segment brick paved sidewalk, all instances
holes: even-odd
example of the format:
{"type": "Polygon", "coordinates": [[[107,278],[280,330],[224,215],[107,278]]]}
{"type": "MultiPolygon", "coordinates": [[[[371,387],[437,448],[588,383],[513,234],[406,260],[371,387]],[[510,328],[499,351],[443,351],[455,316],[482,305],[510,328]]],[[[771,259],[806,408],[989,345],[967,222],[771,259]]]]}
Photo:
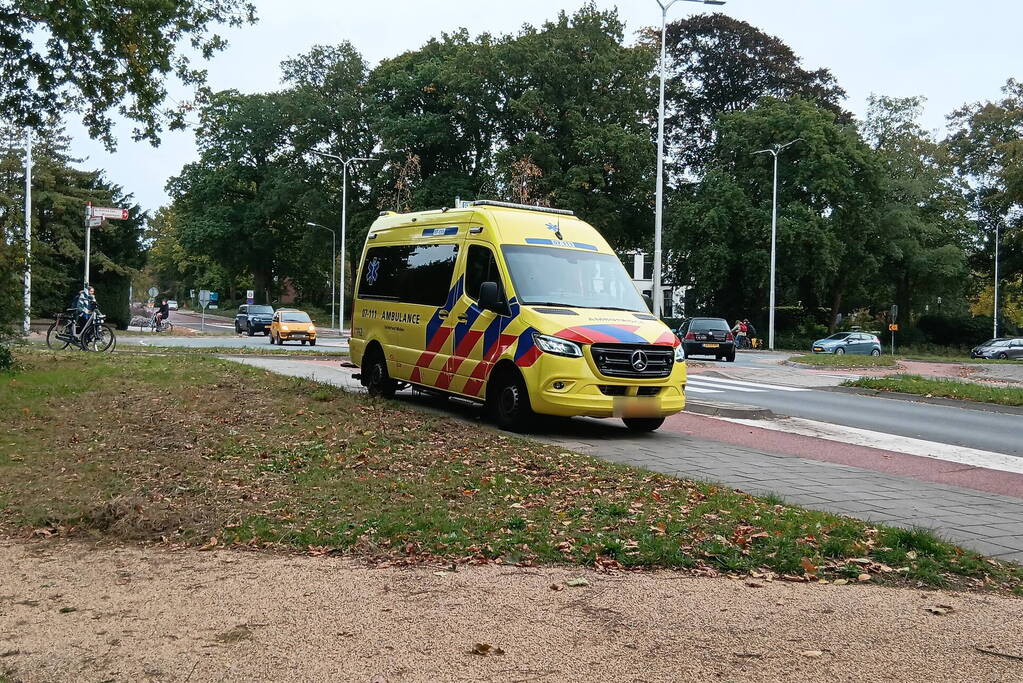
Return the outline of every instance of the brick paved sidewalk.
{"type": "MultiPolygon", "coordinates": [[[[755,494],[776,494],[793,504],[901,527],[926,527],[961,545],[1000,559],[1023,562],[1023,499],[917,480],[912,478],[711,441],[666,431],[636,436],[614,421],[576,419],[558,422],[534,438],[609,460],[675,476],[719,483],[755,494]]],[[[342,368],[335,362],[246,357],[230,359],[290,376],[303,377],[353,390],[361,390],[359,383],[350,377],[354,370],[342,368]]],[[[446,414],[470,419],[474,413],[453,407],[446,414]]]]}

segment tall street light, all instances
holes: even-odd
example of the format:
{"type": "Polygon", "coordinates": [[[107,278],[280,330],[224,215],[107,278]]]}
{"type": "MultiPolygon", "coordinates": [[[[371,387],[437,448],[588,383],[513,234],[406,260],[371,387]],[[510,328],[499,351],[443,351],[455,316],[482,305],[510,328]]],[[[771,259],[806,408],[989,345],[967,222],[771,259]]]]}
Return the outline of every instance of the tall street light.
{"type": "Polygon", "coordinates": [[[778,165],[778,158],[781,152],[788,147],[803,140],[798,138],[783,145],[776,144],[771,148],[757,151],[752,154],[771,153],[774,158],[774,169],[771,240],[770,275],[769,331],[769,349],[774,351],[775,339],[775,300],[776,266],[777,218],[778,165]]]}
{"type": "MultiPolygon", "coordinates": [[[[653,304],[653,314],[659,318],[662,312],[661,271],[662,256],[661,251],[663,219],[663,163],[665,95],[666,45],[666,26],[668,10],[680,0],[656,0],[662,11],[662,22],[660,60],[660,75],[658,121],[657,164],[655,211],[654,260],[652,278],[651,296],[653,304]]],[[[725,5],[725,0],[684,0],[710,5],[725,5]]]]}
{"type": "Polygon", "coordinates": [[[32,141],[31,130],[26,135],[26,157],[24,209],[25,224],[24,228],[25,250],[25,264],[23,288],[23,303],[24,309],[23,332],[26,337],[30,334],[31,316],[31,228],[32,196],[32,141]]]}
{"type": "Polygon", "coordinates": [[[314,154],[341,162],[343,170],[342,179],[342,202],[341,225],[341,276],[339,282],[339,322],[338,326],[339,334],[343,338],[345,281],[346,217],[347,193],[347,180],[348,166],[354,162],[363,161],[373,161],[380,160],[373,157],[351,157],[346,159],[339,156],[314,150],[309,150],[314,154]]]}
{"type": "Polygon", "coordinates": [[[330,231],[332,235],[332,258],[331,281],[331,327],[334,328],[335,318],[335,284],[336,280],[335,275],[336,261],[336,234],[334,230],[323,225],[307,221],[306,226],[321,228],[330,231]]]}

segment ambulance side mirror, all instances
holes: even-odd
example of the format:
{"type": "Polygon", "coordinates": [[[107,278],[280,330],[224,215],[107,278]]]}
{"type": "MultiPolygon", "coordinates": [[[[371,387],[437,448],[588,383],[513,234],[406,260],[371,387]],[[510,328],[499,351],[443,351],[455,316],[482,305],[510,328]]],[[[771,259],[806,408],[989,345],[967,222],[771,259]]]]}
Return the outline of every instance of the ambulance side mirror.
{"type": "Polygon", "coordinates": [[[479,305],[481,309],[493,311],[500,314],[505,312],[503,304],[499,298],[499,289],[496,282],[482,282],[479,294],[479,305]]]}

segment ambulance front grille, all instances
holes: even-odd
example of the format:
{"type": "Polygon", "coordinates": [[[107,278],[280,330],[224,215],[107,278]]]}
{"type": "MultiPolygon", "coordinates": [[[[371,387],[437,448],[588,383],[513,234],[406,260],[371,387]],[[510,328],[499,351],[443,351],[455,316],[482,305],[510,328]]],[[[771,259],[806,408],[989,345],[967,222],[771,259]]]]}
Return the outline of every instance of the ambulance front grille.
{"type": "Polygon", "coordinates": [[[605,376],[643,379],[666,378],[672,373],[674,360],[674,349],[668,346],[636,344],[593,344],[590,348],[594,362],[599,372],[605,376]]]}

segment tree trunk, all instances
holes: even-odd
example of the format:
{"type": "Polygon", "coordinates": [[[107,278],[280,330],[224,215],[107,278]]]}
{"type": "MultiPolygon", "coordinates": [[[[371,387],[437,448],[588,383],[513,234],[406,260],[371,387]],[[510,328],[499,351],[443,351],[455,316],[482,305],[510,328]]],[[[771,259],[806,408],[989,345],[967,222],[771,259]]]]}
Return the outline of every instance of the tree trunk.
{"type": "Polygon", "coordinates": [[[845,282],[843,278],[835,283],[829,322],[829,334],[834,333],[837,326],[836,321],[840,310],[845,282]]]}
{"type": "Polygon", "coordinates": [[[261,267],[253,267],[253,288],[256,296],[257,304],[259,298],[263,298],[263,304],[271,304],[270,288],[271,280],[269,269],[261,267]]]}

